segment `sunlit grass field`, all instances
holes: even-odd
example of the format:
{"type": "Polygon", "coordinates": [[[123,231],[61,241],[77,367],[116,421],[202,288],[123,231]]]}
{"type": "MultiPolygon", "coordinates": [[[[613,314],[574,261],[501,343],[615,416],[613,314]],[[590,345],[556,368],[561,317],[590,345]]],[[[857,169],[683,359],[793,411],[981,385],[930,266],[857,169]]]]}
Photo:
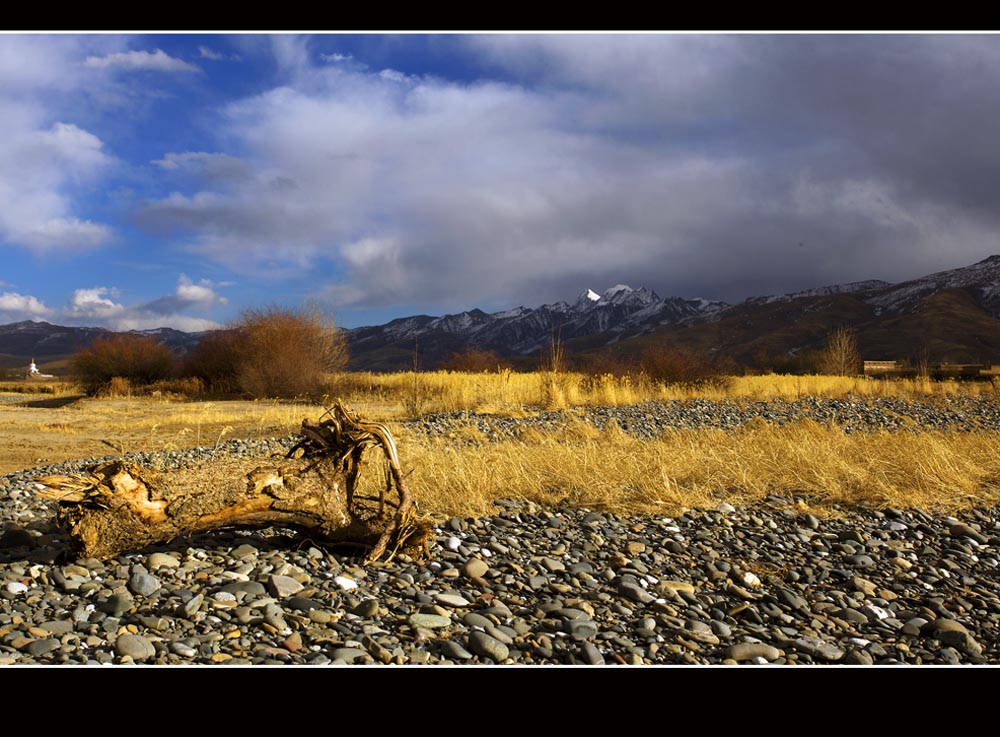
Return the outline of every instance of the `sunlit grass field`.
{"type": "Polygon", "coordinates": [[[805,397],[897,397],[907,399],[921,399],[945,396],[1000,396],[1000,385],[989,382],[934,381],[927,379],[884,379],[819,375],[755,375],[723,377],[716,381],[694,384],[678,384],[653,381],[642,376],[591,375],[568,372],[519,373],[504,371],[482,373],[430,372],[370,373],[361,371],[330,376],[330,392],[350,403],[394,408],[396,414],[416,414],[462,410],[501,414],[521,411],[526,407],[558,408],[575,406],[628,405],[657,400],[757,400],[778,399],[793,400],[805,397]]]}
{"type": "MultiPolygon", "coordinates": [[[[1000,432],[945,432],[917,428],[905,433],[852,433],[806,420],[781,427],[755,421],[737,431],[673,429],[654,439],[638,439],[612,427],[602,431],[578,420],[553,433],[527,429],[517,439],[489,442],[473,428],[460,428],[455,438],[422,436],[402,422],[417,415],[462,410],[520,418],[548,409],[702,399],[742,402],[810,397],[890,397],[931,402],[949,396],[979,396],[985,401],[1000,401],[1000,390],[990,382],[895,380],[825,376],[739,376],[696,386],[665,384],[638,377],[593,376],[563,372],[516,373],[508,371],[465,373],[443,372],[331,374],[326,396],[317,401],[244,400],[178,393],[167,386],[140,395],[121,385],[117,396],[79,399],[71,383],[54,381],[46,392],[38,382],[23,382],[42,402],[0,403],[0,473],[76,458],[216,444],[228,439],[279,436],[297,431],[303,419],[317,420],[327,406],[340,399],[365,419],[386,422],[396,437],[409,484],[424,511],[448,516],[475,516],[491,512],[496,498],[517,498],[545,506],[574,505],[621,513],[635,512],[673,515],[684,509],[750,503],[776,493],[801,509],[827,515],[849,506],[914,507],[943,511],[996,503],[1000,480],[1000,432]]],[[[21,382],[0,383],[0,396],[28,395],[21,382]]]]}

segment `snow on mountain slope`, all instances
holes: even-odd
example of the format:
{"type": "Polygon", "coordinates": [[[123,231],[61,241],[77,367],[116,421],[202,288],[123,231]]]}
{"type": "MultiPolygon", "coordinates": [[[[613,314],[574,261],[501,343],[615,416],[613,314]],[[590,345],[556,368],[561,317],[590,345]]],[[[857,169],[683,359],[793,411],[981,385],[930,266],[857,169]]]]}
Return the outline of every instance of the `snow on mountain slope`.
{"type": "Polygon", "coordinates": [[[589,288],[583,291],[572,304],[562,301],[542,305],[536,308],[519,307],[489,314],[478,309],[435,318],[424,316],[398,319],[379,327],[358,328],[348,332],[352,343],[360,347],[367,347],[387,342],[411,340],[431,333],[455,335],[474,345],[507,353],[524,354],[535,352],[549,343],[553,330],[558,330],[563,340],[607,332],[609,341],[618,339],[622,333],[647,332],[659,325],[697,318],[702,315],[717,312],[723,304],[705,300],[661,299],[652,290],[642,287],[635,289],[625,284],[618,284],[600,294],[589,288]]]}
{"type": "Polygon", "coordinates": [[[923,296],[947,289],[963,288],[971,290],[982,307],[994,317],[1000,317],[1000,255],[994,255],[969,266],[940,272],[901,283],[879,290],[870,297],[866,297],[865,301],[883,310],[898,311],[912,309],[923,296]]]}
{"type": "Polygon", "coordinates": [[[746,300],[746,304],[766,304],[781,301],[789,301],[795,299],[807,297],[829,296],[884,288],[892,286],[891,283],[880,280],[865,280],[814,288],[781,295],[773,295],[757,297],[752,297],[746,300]]]}

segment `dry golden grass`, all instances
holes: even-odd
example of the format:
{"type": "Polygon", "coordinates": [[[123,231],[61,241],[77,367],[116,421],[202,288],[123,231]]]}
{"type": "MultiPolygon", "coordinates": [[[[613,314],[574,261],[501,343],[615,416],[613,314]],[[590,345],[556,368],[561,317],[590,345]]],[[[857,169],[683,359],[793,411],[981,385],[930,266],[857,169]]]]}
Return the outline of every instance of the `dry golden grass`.
{"type": "Polygon", "coordinates": [[[844,433],[840,428],[807,421],[776,427],[762,421],[752,423],[735,432],[710,429],[670,431],[657,440],[642,440],[613,427],[600,431],[582,422],[555,433],[527,431],[520,440],[476,445],[457,444],[450,438],[419,439],[402,436],[400,444],[404,469],[413,467],[411,487],[425,509],[454,517],[489,513],[495,499],[506,497],[532,501],[543,506],[570,505],[613,511],[674,515],[688,508],[713,508],[725,500],[735,505],[758,501],[772,494],[800,498],[800,508],[827,515],[838,507],[916,507],[941,512],[997,502],[1000,494],[1000,433],[844,433]]]}
{"type": "Polygon", "coordinates": [[[233,438],[255,438],[287,435],[298,430],[304,417],[315,420],[325,409],[321,405],[270,401],[214,401],[184,402],[165,397],[83,398],[61,407],[26,407],[0,403],[0,474],[48,463],[93,456],[176,449],[213,444],[233,438]]]}
{"type": "MultiPolygon", "coordinates": [[[[404,470],[413,469],[408,483],[424,511],[464,517],[492,513],[495,498],[527,498],[543,506],[576,505],[618,512],[647,512],[672,515],[683,509],[752,502],[773,494],[793,497],[819,515],[842,506],[891,506],[946,510],[995,502],[1000,478],[1000,432],[953,433],[932,431],[858,434],[806,421],[781,427],[758,421],[733,432],[706,429],[670,431],[657,440],[641,440],[613,428],[600,431],[580,421],[554,433],[527,429],[519,439],[488,443],[474,427],[459,427],[447,438],[424,438],[398,424],[418,403],[420,412],[468,410],[507,416],[524,416],[540,407],[632,404],[650,400],[723,399],[734,400],[795,399],[803,397],[890,396],[912,399],[963,394],[997,397],[997,389],[991,383],[932,382],[820,376],[746,376],[718,386],[682,387],[637,379],[555,372],[528,374],[505,371],[484,373],[414,372],[395,374],[352,373],[331,376],[329,406],[337,396],[365,419],[388,422],[397,438],[404,470]]],[[[17,407],[0,402],[0,473],[81,457],[208,445],[233,438],[280,436],[296,432],[304,418],[317,420],[325,405],[270,401],[183,401],[164,395],[159,397],[85,398],[60,406],[17,407]]]]}
{"type": "Polygon", "coordinates": [[[329,380],[330,395],[340,397],[350,404],[367,404],[390,408],[394,417],[459,410],[498,414],[522,411],[525,406],[551,408],[605,405],[626,405],[655,400],[729,399],[734,400],[798,399],[805,397],[895,397],[910,399],[946,396],[1000,396],[1000,385],[989,382],[934,381],[919,379],[883,379],[818,375],[778,375],[736,376],[715,384],[691,385],[666,384],[639,377],[604,375],[595,376],[569,372],[518,373],[506,370],[500,372],[462,373],[442,371],[381,374],[361,372],[332,375],[329,380]]]}
{"type": "Polygon", "coordinates": [[[63,396],[82,393],[79,385],[72,381],[29,379],[23,380],[12,380],[0,382],[0,394],[25,394],[29,395],[42,394],[52,396],[63,396]]]}

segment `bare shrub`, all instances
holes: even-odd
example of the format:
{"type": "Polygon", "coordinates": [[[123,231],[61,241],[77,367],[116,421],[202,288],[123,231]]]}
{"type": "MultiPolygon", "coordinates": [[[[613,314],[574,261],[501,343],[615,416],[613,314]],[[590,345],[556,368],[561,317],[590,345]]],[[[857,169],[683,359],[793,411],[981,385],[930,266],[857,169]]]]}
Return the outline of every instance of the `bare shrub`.
{"type": "Polygon", "coordinates": [[[550,332],[550,340],[546,352],[541,355],[539,367],[541,371],[556,374],[564,373],[567,369],[567,359],[564,345],[561,336],[561,327],[557,330],[553,327],[550,332]]]}
{"type": "Polygon", "coordinates": [[[346,338],[336,327],[333,320],[316,307],[308,307],[297,310],[273,305],[264,308],[244,310],[234,327],[239,339],[235,343],[235,379],[241,389],[255,397],[291,398],[322,396],[325,386],[326,374],[344,368],[348,359],[346,338]]]}
{"type": "Polygon", "coordinates": [[[496,353],[492,351],[470,347],[462,352],[452,354],[440,367],[445,370],[460,372],[477,373],[497,371],[510,368],[510,364],[496,353]]]}
{"type": "Polygon", "coordinates": [[[239,360],[244,347],[244,336],[234,329],[214,331],[203,337],[185,361],[183,373],[187,377],[202,380],[213,392],[225,394],[239,391],[238,378],[239,360]]]}
{"type": "Polygon", "coordinates": [[[204,380],[199,377],[191,376],[155,382],[143,388],[143,394],[177,395],[187,397],[194,397],[206,393],[206,384],[204,380]]]}
{"type": "Polygon", "coordinates": [[[72,360],[73,370],[87,394],[94,394],[108,389],[113,379],[119,377],[128,381],[130,385],[140,386],[171,378],[177,373],[177,360],[173,353],[166,347],[150,337],[125,334],[96,339],[91,347],[78,353],[72,360]]]}
{"type": "Polygon", "coordinates": [[[121,376],[116,376],[111,378],[110,382],[100,391],[100,395],[112,398],[123,398],[132,396],[134,389],[130,380],[121,376]]]}
{"type": "Polygon", "coordinates": [[[556,409],[564,407],[567,402],[567,358],[561,336],[561,327],[558,331],[553,327],[550,332],[550,339],[547,352],[540,357],[540,369],[543,375],[542,396],[542,405],[547,409],[556,409]]]}
{"type": "Polygon", "coordinates": [[[634,378],[638,376],[641,371],[636,361],[623,356],[614,355],[606,353],[597,353],[595,354],[575,357],[573,367],[577,370],[595,377],[612,376],[618,378],[629,377],[634,378]]]}
{"type": "Polygon", "coordinates": [[[732,377],[722,372],[724,367],[717,367],[714,362],[690,350],[669,346],[657,345],[646,348],[640,356],[639,364],[643,375],[650,380],[666,384],[709,385],[723,387],[732,381],[732,377]]]}
{"type": "Polygon", "coordinates": [[[424,414],[430,394],[428,386],[422,374],[422,366],[419,351],[419,342],[415,339],[412,363],[412,369],[403,399],[403,407],[408,417],[418,417],[424,414]]]}

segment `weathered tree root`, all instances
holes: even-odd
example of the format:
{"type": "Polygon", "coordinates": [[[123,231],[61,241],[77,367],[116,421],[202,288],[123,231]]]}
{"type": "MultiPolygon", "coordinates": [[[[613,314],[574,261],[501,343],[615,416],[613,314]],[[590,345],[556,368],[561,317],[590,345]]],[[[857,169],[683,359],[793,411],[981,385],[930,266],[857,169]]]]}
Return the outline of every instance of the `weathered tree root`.
{"type": "Polygon", "coordinates": [[[198,532],[231,527],[256,528],[275,526],[300,528],[315,542],[326,545],[352,544],[371,549],[366,561],[389,560],[403,551],[415,557],[427,556],[433,525],[429,518],[421,516],[401,472],[396,446],[388,429],[383,424],[363,422],[339,402],[315,424],[303,419],[299,440],[283,460],[265,464],[249,459],[226,459],[184,469],[157,472],[119,459],[97,465],[84,474],[35,478],[39,495],[59,502],[58,521],[70,527],[70,533],[86,557],[108,558],[122,552],[198,532]],[[381,447],[387,471],[385,488],[375,497],[358,494],[358,480],[366,449],[381,447]],[[395,486],[396,499],[390,498],[395,486]]]}

